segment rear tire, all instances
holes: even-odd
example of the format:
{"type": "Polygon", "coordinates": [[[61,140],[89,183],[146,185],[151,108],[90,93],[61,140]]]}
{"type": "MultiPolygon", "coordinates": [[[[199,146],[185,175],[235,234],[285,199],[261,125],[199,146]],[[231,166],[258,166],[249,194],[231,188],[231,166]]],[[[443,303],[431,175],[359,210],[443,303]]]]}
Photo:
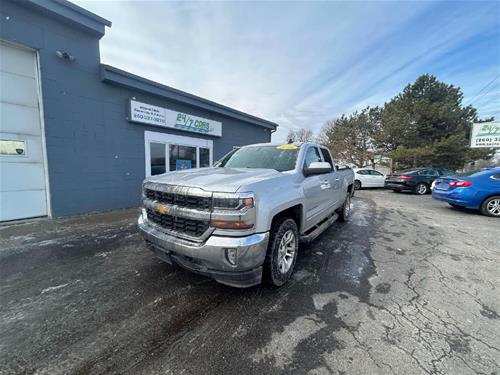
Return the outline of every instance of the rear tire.
{"type": "Polygon", "coordinates": [[[402,191],[397,189],[393,189],[393,192],[396,193],[401,193],[402,191]]]}
{"type": "Polygon", "coordinates": [[[285,284],[290,278],[293,272],[297,257],[298,252],[299,238],[297,224],[292,218],[283,217],[276,220],[271,229],[269,243],[263,269],[263,280],[266,284],[279,287],[285,284]]]}
{"type": "Polygon", "coordinates": [[[342,206],[338,209],[337,213],[339,214],[339,221],[343,222],[347,222],[348,221],[350,217],[351,205],[351,194],[348,192],[346,196],[345,200],[342,206]]]}
{"type": "Polygon", "coordinates": [[[500,218],[500,196],[493,196],[488,198],[482,203],[481,208],[481,212],[483,215],[500,218]]]}
{"type": "Polygon", "coordinates": [[[414,190],[415,194],[420,195],[424,195],[428,193],[429,191],[429,187],[427,184],[423,183],[419,183],[415,186],[414,190]]]}
{"type": "Polygon", "coordinates": [[[361,181],[357,180],[355,180],[354,183],[354,189],[357,190],[361,189],[362,186],[361,181]]]}

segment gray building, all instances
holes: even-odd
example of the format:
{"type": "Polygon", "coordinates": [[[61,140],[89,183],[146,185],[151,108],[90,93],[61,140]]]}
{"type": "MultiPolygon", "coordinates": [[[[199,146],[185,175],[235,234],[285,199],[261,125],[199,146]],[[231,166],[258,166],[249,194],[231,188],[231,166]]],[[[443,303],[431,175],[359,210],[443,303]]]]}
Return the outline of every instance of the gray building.
{"type": "Polygon", "coordinates": [[[138,206],[141,182],[146,176],[176,169],[208,166],[236,146],[260,142],[269,142],[277,124],[137,76],[100,63],[99,41],[112,23],[65,0],[26,0],[22,1],[0,0],[0,169],[1,175],[0,198],[0,221],[42,216],[54,217],[138,206]]]}

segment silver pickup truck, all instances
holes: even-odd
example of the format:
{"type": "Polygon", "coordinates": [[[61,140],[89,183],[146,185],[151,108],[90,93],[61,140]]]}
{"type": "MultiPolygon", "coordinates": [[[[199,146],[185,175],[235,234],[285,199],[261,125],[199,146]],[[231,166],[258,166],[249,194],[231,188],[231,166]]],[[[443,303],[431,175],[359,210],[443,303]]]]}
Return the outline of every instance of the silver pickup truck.
{"type": "Polygon", "coordinates": [[[320,145],[311,143],[282,145],[268,144],[249,145],[232,151],[210,168],[192,169],[170,172],[148,178],[143,182],[142,205],[138,226],[149,248],[160,258],[167,262],[210,277],[221,283],[236,287],[250,287],[264,281],[272,285],[280,286],[287,282],[294,269],[300,242],[310,242],[337,220],[347,221],[350,211],[350,201],[353,191],[354,174],[351,169],[338,169],[328,149],[320,145]]]}

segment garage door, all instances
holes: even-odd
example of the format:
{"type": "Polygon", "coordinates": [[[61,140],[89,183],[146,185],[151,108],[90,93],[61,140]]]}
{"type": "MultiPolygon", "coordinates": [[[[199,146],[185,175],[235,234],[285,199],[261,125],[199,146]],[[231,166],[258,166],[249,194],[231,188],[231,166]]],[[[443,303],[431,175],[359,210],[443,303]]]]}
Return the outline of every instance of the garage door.
{"type": "Polygon", "coordinates": [[[0,221],[20,219],[47,215],[45,170],[39,107],[38,102],[38,85],[35,53],[31,51],[0,42],[0,221]]]}

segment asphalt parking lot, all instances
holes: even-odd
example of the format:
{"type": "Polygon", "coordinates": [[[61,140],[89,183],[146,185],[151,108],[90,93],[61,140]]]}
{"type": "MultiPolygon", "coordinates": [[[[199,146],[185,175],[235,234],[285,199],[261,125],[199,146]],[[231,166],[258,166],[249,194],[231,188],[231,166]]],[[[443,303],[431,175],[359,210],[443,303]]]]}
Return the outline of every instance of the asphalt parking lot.
{"type": "Polygon", "coordinates": [[[0,227],[0,374],[282,374],[500,374],[500,220],[453,209],[431,198],[380,190],[356,192],[352,220],[345,224],[337,223],[310,245],[302,247],[293,281],[278,290],[262,286],[244,290],[230,288],[162,263],[147,250],[135,229],[136,209],[62,220],[43,220],[0,227]]]}

